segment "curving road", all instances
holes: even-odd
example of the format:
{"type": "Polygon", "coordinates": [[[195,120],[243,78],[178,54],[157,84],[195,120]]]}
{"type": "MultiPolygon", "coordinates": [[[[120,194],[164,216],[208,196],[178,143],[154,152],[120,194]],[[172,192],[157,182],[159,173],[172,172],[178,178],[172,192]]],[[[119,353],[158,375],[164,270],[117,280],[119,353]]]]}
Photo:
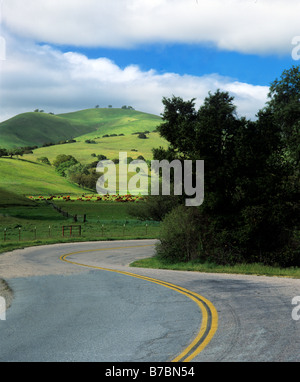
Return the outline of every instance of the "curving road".
{"type": "Polygon", "coordinates": [[[179,361],[300,361],[300,322],[292,318],[292,299],[300,294],[300,280],[251,276],[208,274],[189,272],[131,268],[127,265],[135,259],[151,256],[154,252],[154,240],[140,241],[101,242],[66,244],[29,248],[0,255],[0,278],[4,278],[15,292],[11,306],[6,313],[6,320],[0,321],[0,361],[71,361],[128,362],[143,361],[154,362],[179,361]]]}

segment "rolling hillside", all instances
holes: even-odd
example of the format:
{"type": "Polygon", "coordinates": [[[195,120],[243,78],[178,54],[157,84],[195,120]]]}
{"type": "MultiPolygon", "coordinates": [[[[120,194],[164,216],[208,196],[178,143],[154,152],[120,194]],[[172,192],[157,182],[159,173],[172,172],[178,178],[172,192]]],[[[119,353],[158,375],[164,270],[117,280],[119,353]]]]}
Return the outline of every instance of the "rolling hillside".
{"type": "Polygon", "coordinates": [[[46,143],[57,143],[60,141],[75,138],[81,141],[88,139],[93,139],[108,134],[123,134],[147,130],[152,132],[161,121],[160,117],[153,115],[132,110],[122,109],[98,109],[94,108],[60,115],[54,115],[38,112],[23,113],[1,123],[0,124],[0,147],[7,148],[11,148],[29,146],[41,146],[46,143]]]}
{"type": "MultiPolygon", "coordinates": [[[[37,159],[41,157],[46,157],[52,162],[60,154],[73,155],[81,164],[88,164],[98,160],[90,154],[105,155],[109,159],[114,159],[119,157],[119,151],[127,152],[128,157],[135,159],[140,155],[147,159],[152,159],[152,148],[156,148],[160,146],[167,147],[167,142],[162,139],[158,133],[149,133],[147,139],[140,139],[135,135],[129,135],[112,137],[97,139],[94,144],[90,144],[80,141],[73,143],[56,145],[40,148],[33,150],[33,154],[26,154],[20,159],[4,157],[6,158],[0,158],[0,164],[1,188],[8,193],[12,192],[18,195],[24,195],[28,196],[33,195],[68,194],[80,194],[85,191],[78,186],[69,182],[64,178],[58,175],[53,167],[45,164],[38,163],[37,159]]],[[[1,200],[3,195],[0,194],[1,200]]]]}
{"type": "Polygon", "coordinates": [[[0,147],[9,148],[31,146],[40,146],[46,143],[53,142],[58,142],[62,140],[70,139],[82,134],[92,131],[92,127],[75,124],[70,123],[67,119],[44,113],[31,112],[33,113],[26,113],[18,115],[0,124],[0,147]]]}
{"type": "MultiPolygon", "coordinates": [[[[54,115],[38,112],[22,114],[0,124],[0,147],[9,148],[14,147],[40,145],[46,143],[75,138],[77,142],[40,147],[34,150],[32,154],[24,154],[21,159],[5,157],[0,158],[1,189],[6,192],[29,196],[30,195],[71,194],[80,194],[85,191],[78,186],[72,184],[56,173],[54,167],[39,163],[37,158],[46,157],[52,162],[60,154],[73,155],[81,164],[89,164],[97,160],[96,155],[104,155],[109,159],[119,158],[119,152],[127,152],[128,157],[135,159],[141,155],[146,159],[152,159],[152,149],[160,146],[167,147],[167,142],[161,138],[159,134],[153,131],[162,122],[159,117],[133,110],[123,109],[99,109],[95,108],[61,115],[54,115]],[[140,139],[137,134],[131,133],[149,131],[146,139],[140,139]],[[86,143],[89,138],[93,143],[86,143]],[[103,135],[115,135],[107,137],[103,135]]],[[[1,193],[0,198],[7,200],[9,199],[1,193]]]]}
{"type": "Polygon", "coordinates": [[[83,189],[69,182],[64,178],[60,176],[55,172],[54,168],[44,164],[40,164],[20,159],[0,158],[1,192],[0,196],[2,205],[7,204],[6,200],[3,200],[4,192],[8,195],[11,193],[21,196],[26,195],[26,196],[37,195],[48,195],[58,193],[65,194],[69,193],[78,194],[82,193],[83,189]]]}
{"type": "Polygon", "coordinates": [[[157,126],[161,123],[161,118],[155,115],[133,110],[112,108],[105,109],[96,108],[58,115],[71,123],[83,126],[84,125],[90,128],[94,129],[93,133],[88,133],[80,137],[76,137],[80,140],[83,140],[97,137],[98,136],[102,137],[104,135],[109,134],[128,134],[136,132],[151,131],[155,130],[157,126]]]}
{"type": "Polygon", "coordinates": [[[160,146],[167,148],[168,144],[165,140],[160,137],[158,133],[154,133],[147,134],[148,139],[139,139],[137,135],[128,134],[128,135],[104,138],[96,138],[95,143],[89,144],[78,140],[74,143],[65,144],[39,148],[34,150],[32,154],[26,154],[22,157],[27,160],[36,162],[39,157],[47,157],[52,164],[57,155],[63,154],[72,155],[82,164],[88,164],[98,159],[90,155],[94,154],[99,155],[101,154],[112,160],[119,157],[119,152],[127,152],[128,157],[135,159],[141,154],[146,159],[152,160],[152,148],[157,148],[160,146]]]}
{"type": "Polygon", "coordinates": [[[18,195],[10,191],[0,188],[0,208],[12,206],[17,207],[21,206],[24,207],[32,207],[34,206],[38,204],[36,202],[25,197],[20,195],[18,195]]]}

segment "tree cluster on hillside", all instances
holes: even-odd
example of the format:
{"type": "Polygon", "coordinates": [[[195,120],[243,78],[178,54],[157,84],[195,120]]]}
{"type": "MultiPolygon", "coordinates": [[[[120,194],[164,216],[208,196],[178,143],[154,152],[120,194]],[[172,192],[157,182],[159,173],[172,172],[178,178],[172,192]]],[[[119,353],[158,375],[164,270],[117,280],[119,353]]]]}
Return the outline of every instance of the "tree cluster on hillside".
{"type": "MultiPolygon", "coordinates": [[[[123,105],[121,108],[121,109],[128,110],[136,110],[131,106],[123,105]]],[[[97,104],[96,106],[95,104],[95,108],[97,109],[101,107],[97,104]]],[[[113,107],[112,105],[108,105],[108,108],[112,108],[113,107]]]]}
{"type": "Polygon", "coordinates": [[[300,149],[300,67],[294,67],[290,70],[284,71],[280,79],[272,83],[265,107],[257,112],[257,120],[253,121],[237,115],[234,99],[227,92],[217,91],[213,94],[209,93],[201,107],[196,111],[194,99],[185,102],[181,97],[164,98],[163,122],[158,128],[159,134],[169,142],[169,148],[165,150],[161,148],[154,150],[154,159],[205,160],[205,195],[203,204],[199,207],[186,207],[182,205],[171,207],[164,217],[162,225],[161,242],[157,249],[158,255],[175,261],[197,259],[223,264],[242,262],[260,262],[266,264],[285,266],[300,265],[300,188],[299,171],[300,149]]]}
{"type": "Polygon", "coordinates": [[[32,150],[36,149],[39,146],[28,146],[24,147],[21,147],[9,149],[4,148],[0,148],[0,157],[8,157],[12,158],[15,156],[20,157],[18,156],[22,156],[25,154],[29,154],[33,152],[32,150]]]}
{"type": "Polygon", "coordinates": [[[91,144],[96,144],[96,141],[94,140],[88,139],[84,141],[86,142],[84,143],[91,144]]]}
{"type": "Polygon", "coordinates": [[[78,162],[78,160],[71,155],[59,154],[53,162],[53,166],[54,166],[58,174],[68,179],[70,182],[75,183],[84,188],[90,189],[96,192],[96,185],[97,181],[101,175],[101,173],[96,173],[96,168],[98,161],[96,161],[88,165],[84,165],[78,162]]]}
{"type": "Polygon", "coordinates": [[[62,140],[58,142],[54,143],[55,142],[46,142],[41,146],[44,147],[48,147],[56,145],[69,144],[78,142],[74,139],[68,139],[66,140],[62,140]]]}

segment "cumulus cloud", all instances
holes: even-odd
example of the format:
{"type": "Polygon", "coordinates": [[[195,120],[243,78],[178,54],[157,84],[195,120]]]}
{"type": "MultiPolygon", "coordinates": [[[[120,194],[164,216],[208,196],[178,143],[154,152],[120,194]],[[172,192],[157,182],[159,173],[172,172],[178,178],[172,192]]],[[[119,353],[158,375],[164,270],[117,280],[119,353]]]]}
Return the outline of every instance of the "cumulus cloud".
{"type": "Polygon", "coordinates": [[[159,115],[163,110],[162,97],[180,96],[186,100],[196,98],[197,106],[201,105],[208,92],[219,89],[227,91],[235,97],[235,102],[238,107],[238,114],[254,119],[256,112],[265,105],[268,88],[239,82],[232,79],[215,74],[203,76],[180,75],[175,73],[168,73],[160,74],[154,70],[144,71],[134,64],[121,69],[117,64],[107,58],[90,59],[84,55],[72,51],[65,53],[48,45],[40,45],[24,40],[17,39],[7,36],[7,60],[1,62],[1,121],[22,112],[31,111],[37,108],[43,109],[48,112],[60,113],[97,106],[106,107],[110,104],[117,108],[123,105],[131,105],[137,110],[159,115]]]}
{"type": "Polygon", "coordinates": [[[211,43],[222,49],[246,53],[265,54],[290,54],[292,37],[299,35],[299,24],[300,4],[299,0],[138,0],[23,0],[3,0],[3,21],[7,28],[21,36],[51,44],[64,44],[77,46],[132,47],[140,44],[161,42],[182,43],[211,43]]]}

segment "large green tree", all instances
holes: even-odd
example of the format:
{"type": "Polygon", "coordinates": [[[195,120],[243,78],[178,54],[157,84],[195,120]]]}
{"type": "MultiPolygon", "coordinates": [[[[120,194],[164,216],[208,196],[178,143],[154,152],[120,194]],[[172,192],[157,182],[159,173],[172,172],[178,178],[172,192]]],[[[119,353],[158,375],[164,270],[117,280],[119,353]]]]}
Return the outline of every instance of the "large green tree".
{"type": "MultiPolygon", "coordinates": [[[[278,263],[282,265],[296,264],[299,258],[298,245],[294,233],[298,225],[299,200],[297,203],[297,184],[294,180],[295,163],[284,159],[288,143],[287,135],[282,132],[288,130],[276,123],[277,116],[274,105],[259,112],[257,122],[238,117],[232,97],[226,92],[218,91],[213,94],[209,93],[199,110],[195,109],[195,100],[185,101],[178,97],[163,100],[164,107],[163,122],[158,129],[162,137],[168,140],[170,146],[168,150],[159,149],[154,151],[155,159],[169,158],[192,159],[200,159],[205,161],[205,197],[203,205],[199,208],[200,216],[196,215],[199,232],[199,253],[200,257],[222,263],[245,261],[251,262],[258,261],[270,264],[278,263]]],[[[161,247],[159,253],[164,253],[161,247]]]]}
{"type": "Polygon", "coordinates": [[[300,84],[300,66],[293,66],[291,69],[283,71],[280,79],[276,79],[270,86],[269,99],[267,106],[267,110],[273,115],[275,124],[280,130],[290,159],[294,161],[296,165],[300,166],[300,84]]]}

